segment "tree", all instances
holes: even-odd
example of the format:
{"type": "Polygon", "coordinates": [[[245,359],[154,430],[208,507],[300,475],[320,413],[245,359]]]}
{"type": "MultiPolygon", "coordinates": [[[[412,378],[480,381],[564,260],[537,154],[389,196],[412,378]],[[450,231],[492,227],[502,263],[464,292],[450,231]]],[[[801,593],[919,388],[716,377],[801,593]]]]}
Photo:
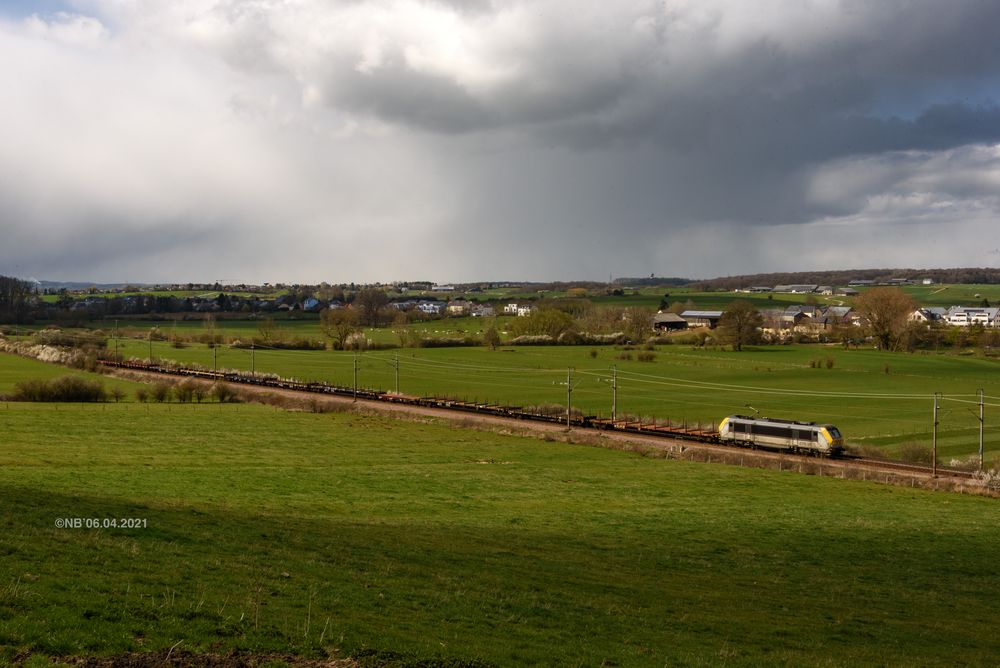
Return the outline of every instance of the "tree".
{"type": "Polygon", "coordinates": [[[483,332],[483,341],[484,345],[488,346],[491,350],[495,350],[497,346],[501,344],[501,338],[494,322],[483,332]]]}
{"type": "Polygon", "coordinates": [[[652,318],[653,314],[648,309],[641,307],[630,307],[625,309],[622,318],[626,337],[634,343],[642,343],[653,334],[653,323],[652,318]]]}
{"type": "Polygon", "coordinates": [[[341,350],[350,336],[359,330],[356,310],[344,308],[332,309],[327,308],[320,312],[320,326],[325,336],[331,340],[334,349],[341,350]]]}
{"type": "Polygon", "coordinates": [[[365,325],[371,327],[379,327],[382,322],[382,310],[389,302],[388,297],[385,292],[377,288],[364,288],[358,292],[354,299],[353,305],[358,309],[360,322],[365,325]]]}
{"type": "Polygon", "coordinates": [[[716,330],[716,335],[722,342],[732,345],[734,351],[741,351],[744,344],[751,344],[759,341],[763,318],[750,302],[743,300],[736,300],[728,306],[719,320],[716,330]]]}
{"type": "Polygon", "coordinates": [[[35,293],[35,286],[31,283],[14,277],[0,276],[0,322],[9,322],[16,323],[23,322],[28,312],[28,298],[35,293]]]}
{"type": "Polygon", "coordinates": [[[917,307],[915,300],[898,288],[886,287],[877,287],[866,291],[855,300],[855,309],[868,321],[868,331],[878,342],[880,349],[885,350],[896,349],[906,329],[909,317],[917,307]]]}

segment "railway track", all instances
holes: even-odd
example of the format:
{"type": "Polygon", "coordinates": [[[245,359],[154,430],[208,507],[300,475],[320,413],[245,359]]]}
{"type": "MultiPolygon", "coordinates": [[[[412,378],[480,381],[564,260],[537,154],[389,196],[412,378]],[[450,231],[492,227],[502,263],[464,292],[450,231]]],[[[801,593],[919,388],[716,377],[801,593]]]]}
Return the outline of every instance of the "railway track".
{"type": "MultiPolygon", "coordinates": [[[[203,370],[184,367],[166,367],[148,363],[101,360],[100,365],[110,368],[191,378],[291,391],[351,398],[393,404],[477,414],[517,420],[548,423],[552,425],[567,423],[566,417],[527,412],[516,406],[471,402],[445,397],[420,397],[314,382],[304,382],[270,376],[203,370]]],[[[717,446],[729,450],[743,448],[722,443],[716,431],[699,426],[667,425],[626,420],[613,420],[591,416],[572,416],[568,425],[580,429],[693,442],[717,446]]],[[[935,470],[931,467],[864,457],[843,453],[835,461],[855,465],[882,472],[894,472],[929,477],[934,475],[970,479],[975,477],[974,473],[939,467],[935,470]]],[[[815,459],[815,455],[764,450],[769,453],[797,461],[815,459]]]]}

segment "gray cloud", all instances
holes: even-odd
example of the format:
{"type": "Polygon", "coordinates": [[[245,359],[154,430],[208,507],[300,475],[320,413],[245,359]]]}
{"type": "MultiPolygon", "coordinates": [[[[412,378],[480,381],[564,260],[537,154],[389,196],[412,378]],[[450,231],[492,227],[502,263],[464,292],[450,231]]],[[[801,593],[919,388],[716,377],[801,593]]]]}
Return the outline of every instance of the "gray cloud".
{"type": "Polygon", "coordinates": [[[481,278],[565,278],[648,273],[705,275],[887,262],[897,252],[901,264],[990,264],[997,259],[944,240],[985,234],[997,216],[1000,65],[1000,7],[993,3],[920,1],[817,3],[686,1],[600,3],[495,1],[209,2],[77,0],[77,11],[0,22],[0,57],[21,66],[0,71],[0,88],[19,91],[0,112],[0,212],[10,241],[0,248],[0,271],[15,262],[42,277],[117,280],[115,266],[149,272],[148,280],[205,279],[236,273],[243,280],[360,280],[433,275],[442,280],[481,278]],[[870,251],[874,239],[893,246],[870,251]]]}

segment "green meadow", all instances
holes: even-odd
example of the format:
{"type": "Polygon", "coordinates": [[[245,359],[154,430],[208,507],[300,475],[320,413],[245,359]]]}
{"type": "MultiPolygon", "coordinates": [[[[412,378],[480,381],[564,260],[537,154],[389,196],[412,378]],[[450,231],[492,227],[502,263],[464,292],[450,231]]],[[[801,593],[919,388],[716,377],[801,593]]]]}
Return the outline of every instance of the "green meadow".
{"type": "MultiPolygon", "coordinates": [[[[691,423],[716,423],[728,414],[748,414],[831,423],[840,427],[849,443],[874,445],[894,456],[905,444],[931,444],[934,394],[939,392],[939,453],[944,462],[978,453],[978,390],[983,388],[986,399],[984,438],[987,461],[1000,456],[1000,413],[1000,360],[992,357],[925,352],[912,354],[811,345],[761,347],[739,353],[679,345],[658,345],[651,361],[639,361],[640,351],[613,347],[561,346],[543,347],[404,349],[360,353],[219,348],[196,344],[183,348],[153,341],[152,357],[212,367],[250,370],[308,381],[321,381],[352,387],[356,359],[358,387],[390,391],[396,388],[396,363],[398,359],[400,393],[421,396],[443,396],[520,406],[565,403],[568,370],[572,368],[572,405],[590,415],[610,416],[612,405],[612,366],[617,376],[617,413],[691,423]]],[[[121,343],[124,357],[148,358],[149,342],[132,340],[121,343]]]]}
{"type": "Polygon", "coordinates": [[[257,405],[53,405],[9,403],[0,410],[0,665],[26,655],[63,656],[158,650],[285,652],[309,656],[366,654],[398,665],[480,661],[500,666],[825,665],[995,665],[1000,648],[993,626],[1000,613],[1000,575],[989,565],[1000,548],[1000,508],[994,500],[775,472],[644,458],[630,453],[343,413],[285,412],[257,405]],[[140,529],[58,528],[65,518],[93,521],[142,519],[140,529]]]}

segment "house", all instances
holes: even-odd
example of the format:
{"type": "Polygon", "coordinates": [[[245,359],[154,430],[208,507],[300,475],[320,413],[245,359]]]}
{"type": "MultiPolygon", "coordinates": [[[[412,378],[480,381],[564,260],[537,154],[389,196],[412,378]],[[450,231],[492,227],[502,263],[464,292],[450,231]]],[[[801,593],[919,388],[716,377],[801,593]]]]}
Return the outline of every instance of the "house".
{"type": "Polygon", "coordinates": [[[516,310],[516,315],[519,317],[525,317],[530,315],[535,310],[533,306],[527,305],[525,306],[518,306],[516,310]]]}
{"type": "Polygon", "coordinates": [[[752,286],[747,290],[751,293],[763,293],[772,292],[774,288],[766,286],[752,286]]]}
{"type": "Polygon", "coordinates": [[[444,309],[444,304],[440,302],[435,302],[423,300],[417,304],[416,309],[423,313],[431,315],[439,315],[444,309]]]}
{"type": "Polygon", "coordinates": [[[993,307],[969,307],[953,306],[948,309],[945,318],[948,324],[955,326],[969,326],[978,324],[984,327],[995,327],[1000,326],[1000,319],[998,319],[998,313],[1000,309],[993,307]]]}
{"type": "Polygon", "coordinates": [[[504,306],[504,311],[503,309],[504,314],[512,315],[516,315],[518,308],[518,304],[514,303],[509,303],[504,306]]]}
{"type": "Polygon", "coordinates": [[[679,315],[687,322],[689,327],[697,327],[706,326],[710,328],[715,328],[724,311],[692,310],[686,310],[679,315]]]}
{"type": "Polygon", "coordinates": [[[827,296],[831,296],[834,294],[834,290],[832,286],[819,286],[816,291],[821,294],[827,296]]]}
{"type": "Polygon", "coordinates": [[[447,308],[447,312],[451,315],[463,315],[469,313],[474,303],[466,300],[456,299],[448,303],[447,308]]]}
{"type": "Polygon", "coordinates": [[[313,297],[309,297],[302,302],[302,310],[309,312],[318,312],[323,308],[323,304],[317,299],[313,297]]]}
{"type": "Polygon", "coordinates": [[[907,319],[911,322],[915,322],[928,324],[944,320],[947,314],[947,309],[940,307],[923,307],[915,310],[907,319]]]}
{"type": "Polygon", "coordinates": [[[437,292],[455,292],[455,285],[434,285],[430,290],[437,292]]]}
{"type": "Polygon", "coordinates": [[[781,328],[786,329],[794,329],[814,318],[818,315],[817,311],[817,307],[809,305],[793,305],[786,307],[782,314],[780,322],[781,328]]]}
{"type": "Polygon", "coordinates": [[[666,312],[661,311],[654,315],[653,320],[653,328],[657,331],[670,331],[688,329],[688,321],[676,313],[666,312]]]}
{"type": "Polygon", "coordinates": [[[470,310],[470,315],[473,317],[492,317],[494,314],[494,307],[487,305],[474,305],[470,310]]]}
{"type": "Polygon", "coordinates": [[[921,280],[921,284],[924,285],[933,285],[935,282],[933,278],[924,278],[922,279],[921,280]]]}
{"type": "Polygon", "coordinates": [[[836,295],[845,296],[856,296],[860,293],[853,288],[847,287],[836,288],[835,293],[836,295]]]}
{"type": "Polygon", "coordinates": [[[876,284],[874,280],[860,279],[854,279],[847,284],[852,287],[870,287],[876,284]]]}

